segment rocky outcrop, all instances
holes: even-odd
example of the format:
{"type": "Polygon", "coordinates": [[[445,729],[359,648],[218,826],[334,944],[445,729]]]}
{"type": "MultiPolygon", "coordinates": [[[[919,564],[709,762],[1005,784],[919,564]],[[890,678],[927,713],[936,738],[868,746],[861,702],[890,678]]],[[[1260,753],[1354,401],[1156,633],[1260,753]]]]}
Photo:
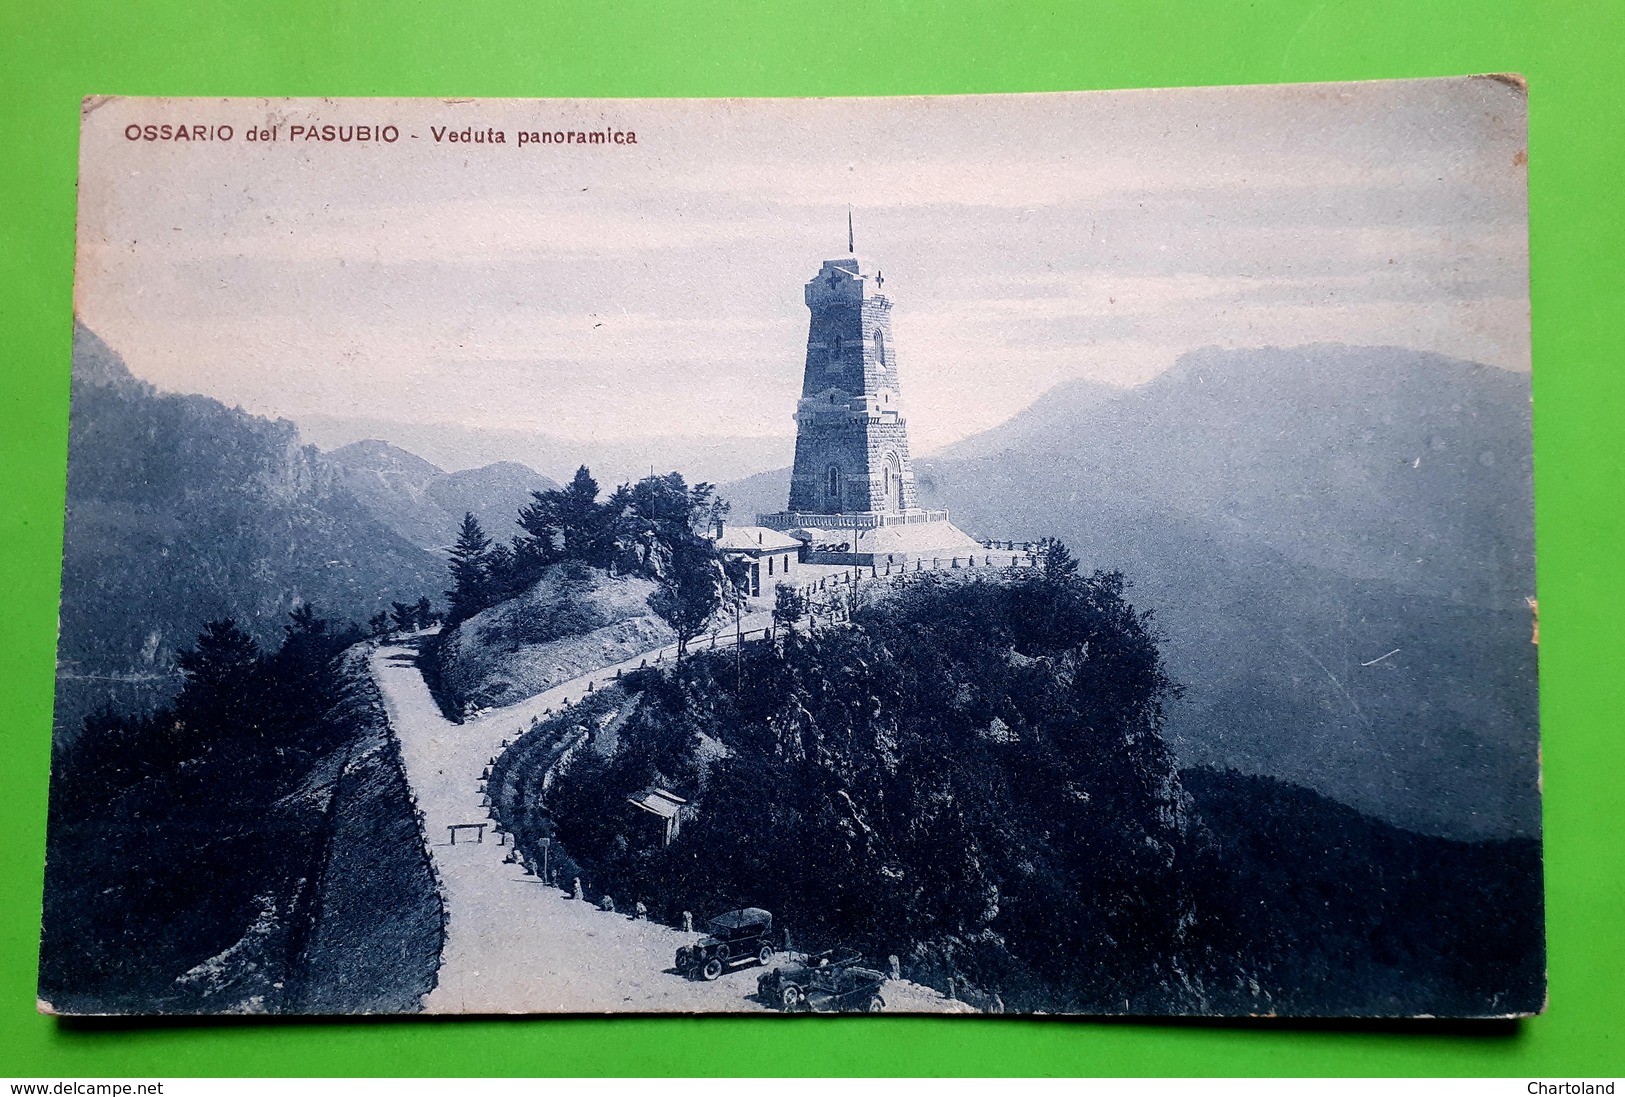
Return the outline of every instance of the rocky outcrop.
{"type": "Polygon", "coordinates": [[[676,641],[675,632],[650,609],[648,600],[658,587],[654,581],[639,576],[615,575],[574,563],[553,566],[521,596],[488,608],[450,629],[433,645],[434,675],[442,704],[455,709],[508,705],[600,667],[611,665],[676,641]]]}

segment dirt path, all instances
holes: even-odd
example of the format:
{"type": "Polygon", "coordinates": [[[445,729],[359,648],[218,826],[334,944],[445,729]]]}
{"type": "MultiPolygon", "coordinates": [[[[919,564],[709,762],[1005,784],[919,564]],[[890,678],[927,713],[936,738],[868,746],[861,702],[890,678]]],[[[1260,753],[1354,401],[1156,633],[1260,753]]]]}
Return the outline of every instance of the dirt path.
{"type": "MultiPolygon", "coordinates": [[[[488,827],[483,843],[464,830],[451,845],[448,825],[490,821],[477,788],[481,772],[506,739],[517,738],[537,715],[582,696],[590,679],[599,684],[614,677],[616,667],[606,668],[457,726],[445,719],[432,699],[408,647],[385,644],[373,654],[371,664],[400,744],[408,778],[424,816],[431,850],[447,893],[450,918],[438,985],[423,1003],[428,1013],[661,1011],[691,1012],[758,1011],[768,1007],[753,998],[759,967],[749,966],[710,983],[691,981],[672,972],[675,950],[701,936],[595,909],[503,862],[510,847],[497,844],[488,827]]],[[[947,1011],[966,1008],[916,984],[897,982],[883,989],[890,1008],[905,1011],[947,1011]]],[[[642,657],[618,665],[623,670],[638,667],[642,657]]]]}

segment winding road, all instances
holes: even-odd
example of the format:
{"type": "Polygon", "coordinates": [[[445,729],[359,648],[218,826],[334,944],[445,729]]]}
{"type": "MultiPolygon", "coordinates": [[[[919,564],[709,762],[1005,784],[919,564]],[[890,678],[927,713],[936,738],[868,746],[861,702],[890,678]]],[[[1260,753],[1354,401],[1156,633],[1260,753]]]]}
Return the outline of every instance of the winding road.
{"type": "MultiPolygon", "coordinates": [[[[754,998],[758,967],[751,965],[712,982],[691,981],[673,972],[675,950],[701,937],[659,924],[601,911],[503,861],[512,847],[500,845],[488,827],[481,842],[465,829],[452,845],[449,825],[490,821],[478,788],[483,767],[510,741],[529,729],[532,718],[584,695],[589,681],[601,685],[620,671],[674,652],[653,652],[572,680],[520,702],[457,725],[443,718],[417,667],[415,650],[400,643],[384,643],[371,655],[371,671],[380,688],[447,897],[449,920],[437,986],[423,1001],[426,1013],[747,1012],[769,1008],[754,998]]],[[[892,980],[883,990],[889,1010],[901,1012],[960,1012],[968,1008],[918,984],[892,980]]]]}

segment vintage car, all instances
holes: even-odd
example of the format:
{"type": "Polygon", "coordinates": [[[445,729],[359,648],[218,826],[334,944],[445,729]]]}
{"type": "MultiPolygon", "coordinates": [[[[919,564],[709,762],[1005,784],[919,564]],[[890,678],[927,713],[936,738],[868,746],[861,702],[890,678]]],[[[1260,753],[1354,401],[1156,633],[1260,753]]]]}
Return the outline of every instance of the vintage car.
{"type": "Polygon", "coordinates": [[[759,908],[741,908],[712,917],[707,923],[708,934],[694,945],[681,948],[676,953],[676,969],[687,977],[714,980],[726,970],[752,962],[765,965],[771,962],[776,950],[772,914],[759,908]]]}
{"type": "Polygon", "coordinates": [[[786,1012],[810,1011],[819,1012],[881,1012],[885,1004],[879,990],[885,979],[879,972],[863,967],[861,955],[849,949],[834,949],[810,956],[805,961],[781,966],[758,977],[758,993],[761,998],[786,1012]]]}

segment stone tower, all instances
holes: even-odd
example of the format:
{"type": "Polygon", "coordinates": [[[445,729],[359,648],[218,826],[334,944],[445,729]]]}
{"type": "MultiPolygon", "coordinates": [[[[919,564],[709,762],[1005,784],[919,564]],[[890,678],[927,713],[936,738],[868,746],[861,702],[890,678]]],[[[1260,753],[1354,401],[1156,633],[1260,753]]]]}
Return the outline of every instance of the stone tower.
{"type": "Polygon", "coordinates": [[[891,335],[891,300],[881,292],[883,281],[878,272],[866,274],[857,258],[852,256],[824,262],[818,274],[805,286],[804,296],[810,315],[803,389],[796,411],[797,435],[788,511],[802,515],[901,514],[917,507],[906,425],[900,405],[895,345],[891,335]]]}
{"type": "Polygon", "coordinates": [[[760,526],[800,541],[799,560],[807,564],[883,567],[956,567],[984,549],[950,522],[948,511],[920,509],[900,398],[890,299],[881,292],[883,280],[878,270],[870,274],[853,254],[825,262],[803,291],[810,314],[803,388],[796,410],[797,433],[788,509],[756,516],[760,526]]]}

